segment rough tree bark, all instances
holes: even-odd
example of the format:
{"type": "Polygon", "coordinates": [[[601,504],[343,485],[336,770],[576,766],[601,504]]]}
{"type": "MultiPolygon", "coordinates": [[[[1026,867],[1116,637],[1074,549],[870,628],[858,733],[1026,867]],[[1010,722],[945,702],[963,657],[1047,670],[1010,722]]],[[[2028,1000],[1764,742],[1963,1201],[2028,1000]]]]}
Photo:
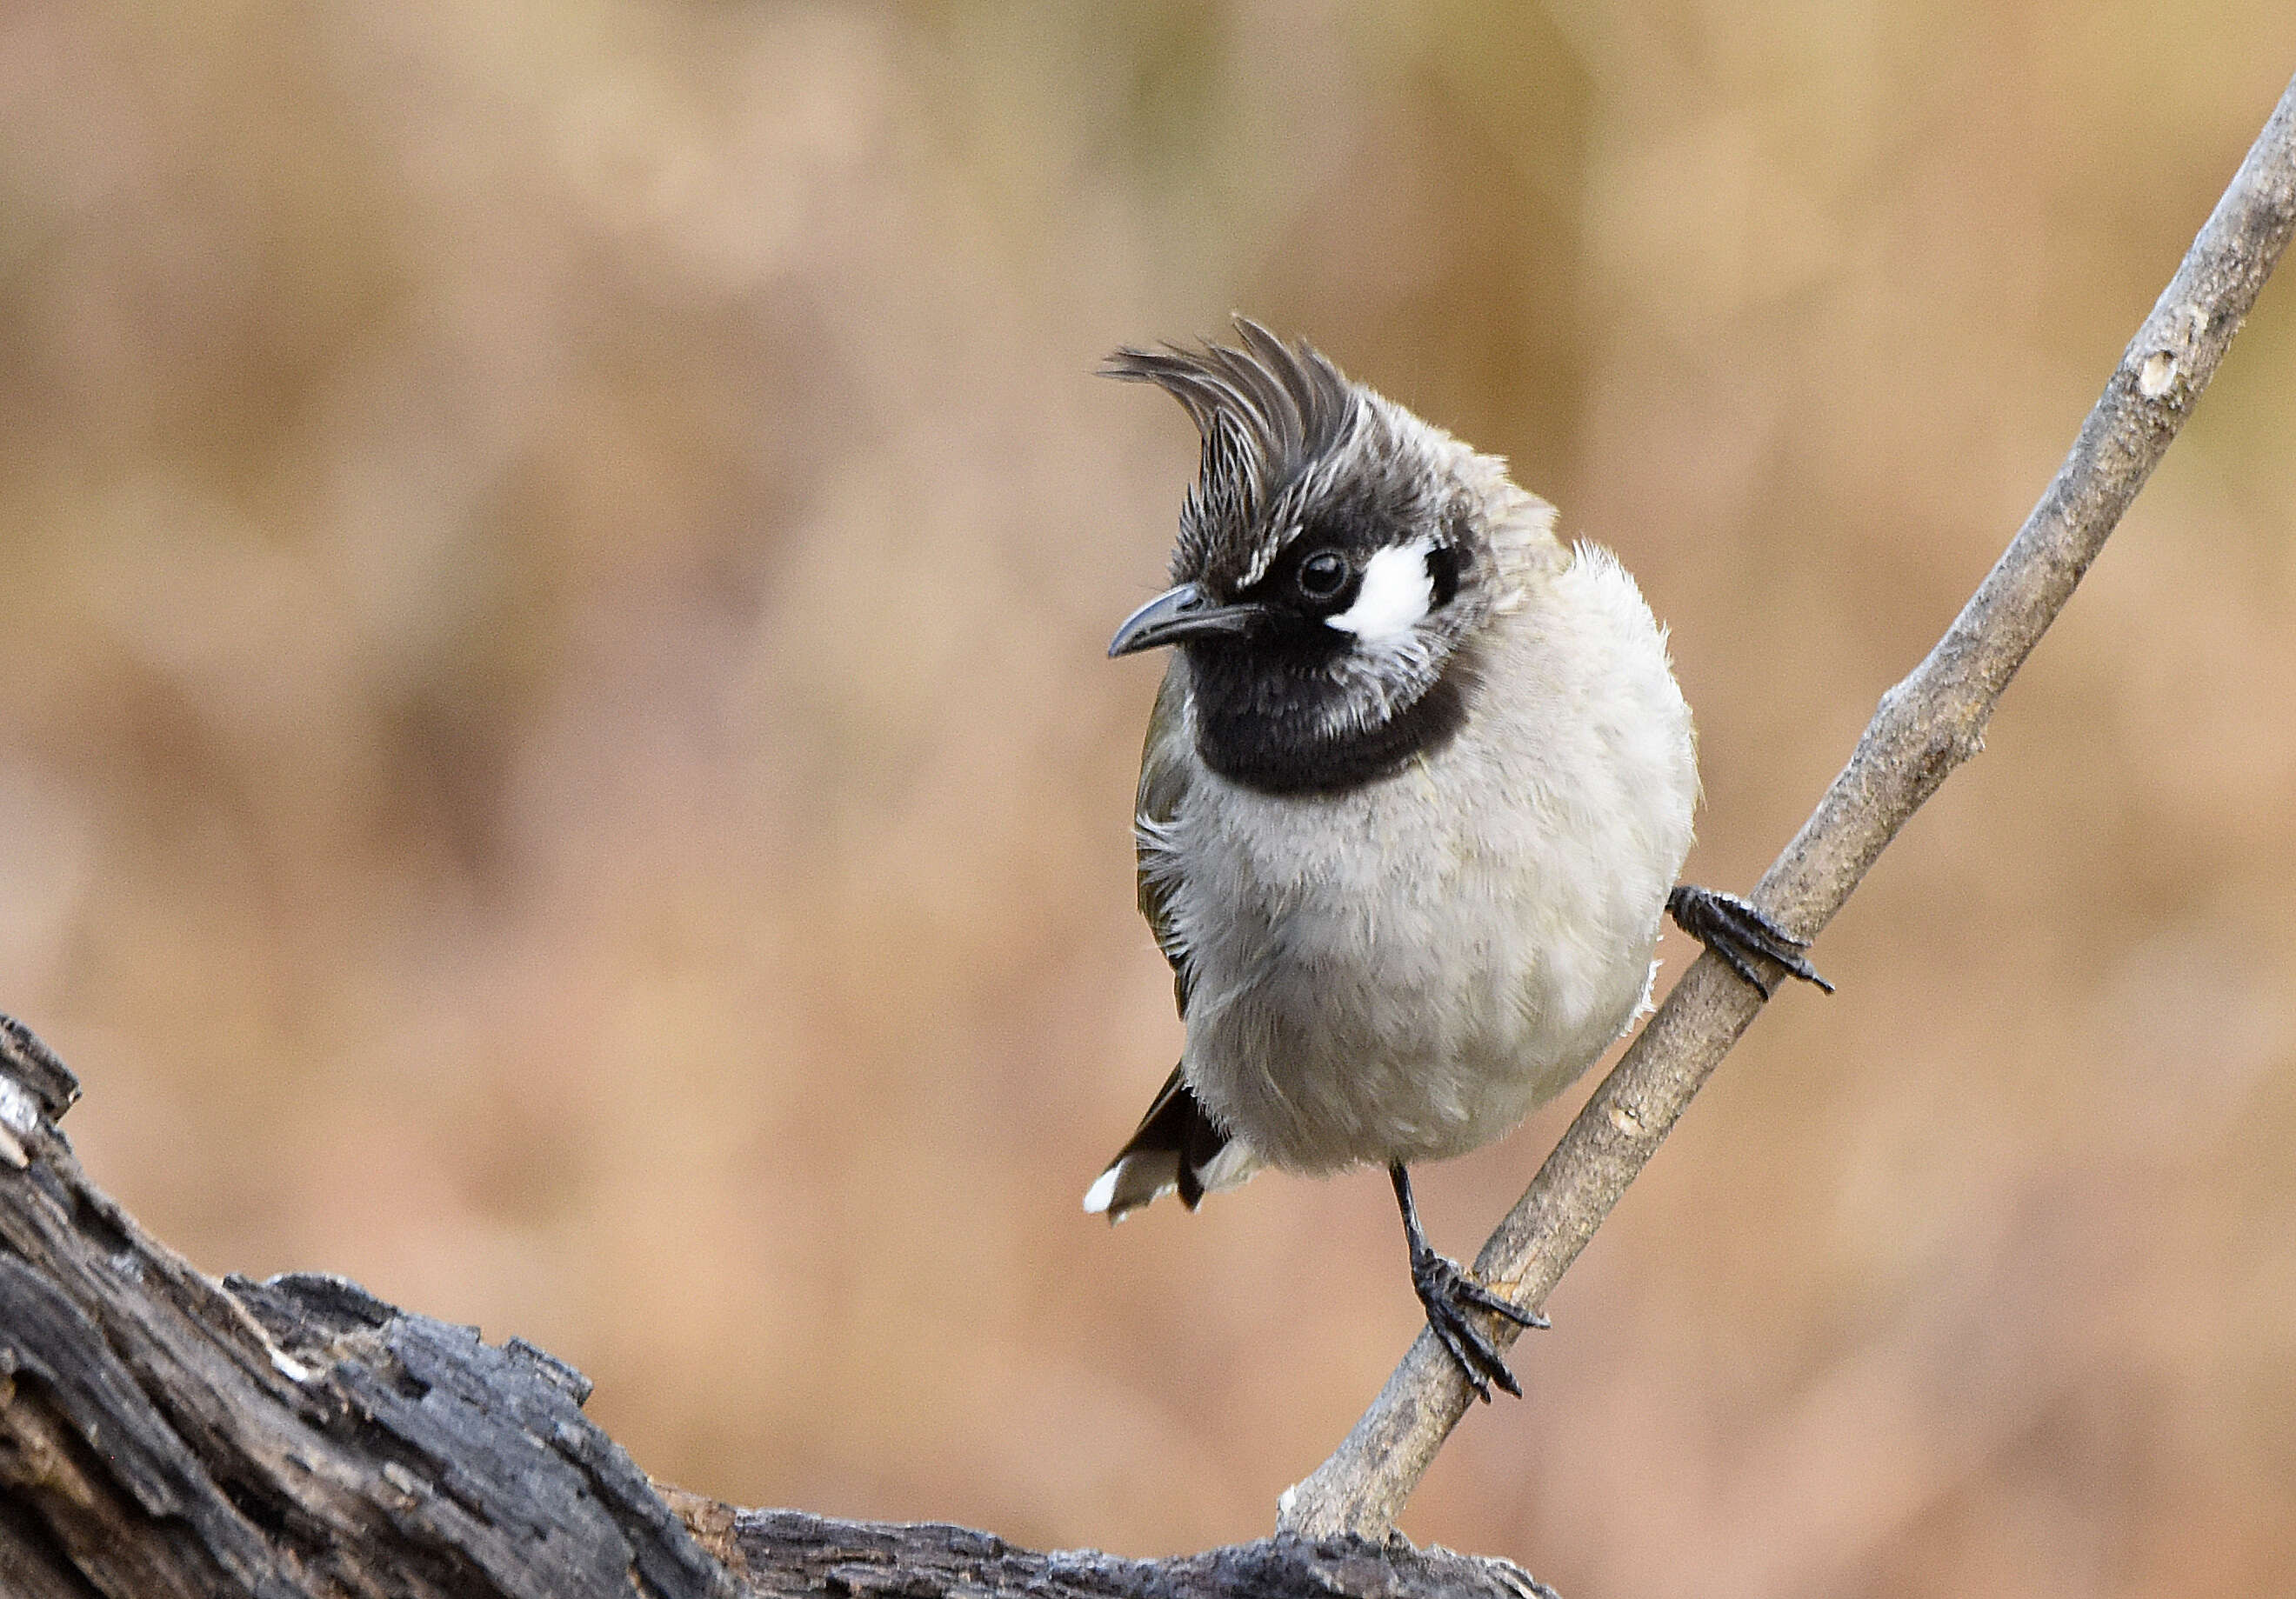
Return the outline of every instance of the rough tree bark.
{"type": "MultiPolygon", "coordinates": [[[[473,1331],[396,1310],[341,1278],[211,1279],[149,1237],[83,1174],[55,1123],[79,1092],[70,1072],[20,1024],[0,1017],[0,1593],[12,1599],[345,1595],[542,1599],[804,1594],[1124,1595],[1540,1594],[1540,1587],[1507,1562],[1413,1548],[1384,1535],[1468,1400],[1465,1386],[1431,1337],[1423,1336],[1337,1454],[1287,1496],[1275,1539],[1167,1562],[1131,1562],[1089,1552],[1036,1554],[960,1527],[858,1524],[786,1511],[742,1511],[652,1483],[581,1412],[587,1380],[521,1340],[490,1347],[473,1331]]],[[[2296,226],[2296,83],[2134,341],[2043,501],[1943,641],[1884,701],[1848,767],[1756,893],[1786,925],[1813,933],[1828,921],[1911,812],[1975,749],[1997,697],[2065,600],[2189,412],[2296,226]]],[[[1485,1248],[1477,1267],[1533,1308],[1544,1299],[1761,1004],[1709,956],[1692,967],[1485,1248]]]]}
{"type": "MultiPolygon", "coordinates": [[[[2025,523],[1939,644],[1911,675],[1887,693],[1845,767],[1751,898],[1790,930],[1812,938],[1833,917],[1895,833],[1955,768],[1981,748],[1981,733],[2001,693],[2066,601],[2198,400],[2296,227],[2296,82],[2292,80],[2239,170],[2123,357],[2067,457],[2025,523]]],[[[1766,1000],[1708,954],[1695,961],[1588,1103],[1476,1259],[1476,1271],[1526,1308],[1537,1310],[1766,1000]]],[[[1309,1536],[1385,1533],[1471,1400],[1466,1382],[1431,1333],[1423,1333],[1339,1450],[1282,1499],[1278,1529],[1309,1536]]],[[[1520,1334],[1510,1322],[1490,1329],[1502,1350],[1520,1334]]]]}
{"type": "Polygon", "coordinates": [[[1036,1554],[963,1527],[850,1523],[790,1511],[743,1511],[653,1483],[580,1410],[590,1386],[578,1372],[518,1339],[492,1347],[471,1329],[397,1310],[344,1279],[314,1275],[210,1280],[152,1238],[86,1177],[55,1122],[79,1094],[70,1072],[19,1022],[0,1016],[0,1595],[8,1599],[293,1599],[390,1595],[413,1599],[739,1599],[776,1595],[1029,1595],[1043,1599],[1461,1595],[1522,1599],[1547,1591],[1507,1562],[1365,1540],[1277,1538],[1171,1561],[1134,1562],[1092,1552],[1036,1554]]]}

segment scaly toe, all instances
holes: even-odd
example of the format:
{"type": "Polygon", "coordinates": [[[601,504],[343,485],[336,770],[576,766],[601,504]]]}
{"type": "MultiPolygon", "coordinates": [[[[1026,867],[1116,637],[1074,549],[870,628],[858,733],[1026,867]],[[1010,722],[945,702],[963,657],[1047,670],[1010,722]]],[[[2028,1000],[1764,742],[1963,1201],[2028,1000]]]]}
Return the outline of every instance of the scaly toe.
{"type": "Polygon", "coordinates": [[[1774,989],[1752,965],[1756,958],[1773,960],[1792,976],[1833,994],[1835,987],[1817,972],[1802,954],[1808,941],[1793,936],[1746,899],[1691,885],[1679,885],[1668,895],[1667,910],[1679,926],[1702,943],[1767,1000],[1774,989]]]}
{"type": "Polygon", "coordinates": [[[1524,1326],[1544,1325],[1544,1320],[1508,1302],[1471,1277],[1454,1262],[1432,1252],[1413,1262],[1413,1281],[1432,1330],[1455,1359],[1478,1398],[1488,1404],[1492,1384],[1519,1398],[1522,1390],[1488,1335],[1471,1319],[1471,1311],[1482,1310],[1503,1316],[1524,1326]]]}

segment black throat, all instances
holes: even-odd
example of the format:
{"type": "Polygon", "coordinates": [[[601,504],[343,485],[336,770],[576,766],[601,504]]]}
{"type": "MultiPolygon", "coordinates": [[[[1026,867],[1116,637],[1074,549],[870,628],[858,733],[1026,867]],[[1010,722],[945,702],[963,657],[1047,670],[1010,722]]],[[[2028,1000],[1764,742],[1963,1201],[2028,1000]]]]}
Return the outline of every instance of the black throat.
{"type": "Polygon", "coordinates": [[[1207,640],[1187,644],[1198,752],[1212,770],[1241,785],[1270,794],[1303,796],[1347,792],[1394,774],[1414,757],[1431,753],[1445,745],[1464,726],[1476,676],[1463,653],[1456,653],[1428,691],[1381,722],[1330,732],[1331,712],[1349,695],[1327,670],[1332,647],[1318,644],[1270,647],[1268,641],[1207,640]]]}

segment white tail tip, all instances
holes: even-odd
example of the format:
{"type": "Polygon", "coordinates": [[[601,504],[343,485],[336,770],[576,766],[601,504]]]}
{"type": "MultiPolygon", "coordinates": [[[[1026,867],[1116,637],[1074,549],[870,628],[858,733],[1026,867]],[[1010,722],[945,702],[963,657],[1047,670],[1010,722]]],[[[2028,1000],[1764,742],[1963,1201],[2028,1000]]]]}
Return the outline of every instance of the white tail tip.
{"type": "Polygon", "coordinates": [[[1114,1196],[1119,1170],[1119,1166],[1111,1166],[1089,1186],[1083,1199],[1083,1210],[1089,1214],[1102,1214],[1106,1212],[1114,1196]]]}

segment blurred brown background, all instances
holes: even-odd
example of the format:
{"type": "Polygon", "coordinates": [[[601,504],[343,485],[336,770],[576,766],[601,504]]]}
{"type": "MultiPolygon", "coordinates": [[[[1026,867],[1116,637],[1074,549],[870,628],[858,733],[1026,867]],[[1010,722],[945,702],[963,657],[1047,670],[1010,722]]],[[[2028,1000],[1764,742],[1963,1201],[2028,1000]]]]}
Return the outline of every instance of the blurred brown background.
{"type": "MultiPolygon", "coordinates": [[[[2286,1],[1983,3],[804,7],[688,0],[355,0],[273,6],[12,0],[0,10],[0,990],[88,1084],[70,1128],[95,1176],[209,1270],[337,1269],[411,1307],[541,1342],[598,1380],[593,1411],[655,1474],[740,1502],[984,1524],[1024,1542],[1161,1553],[1257,1536],[1379,1383],[1417,1324],[1385,1183],[1266,1178],[1192,1218],[1168,1205],[1111,1234],[1077,1202],[1175,1055],[1168,977],[1132,910],[1128,807],[1155,663],[1101,659],[1114,621],[1156,586],[1194,443],[1177,406],[1086,375],[1114,343],[1211,332],[1245,308],[1491,450],[1641,575],[1701,717],[1708,794],[1696,880],[1749,884],[2012,531],[2296,63],[2286,1]]],[[[2296,290],[2284,280],[1969,767],[1913,825],[1817,950],[1841,996],[1784,995],[1554,1298],[1556,1329],[1521,1348],[1528,1400],[1471,1416],[1406,1518],[1414,1538],[1516,1556],[1572,1595],[2284,1594],[2296,1586],[2296,290]]],[[[1437,1240],[1467,1254],[1549,1146],[1570,1107],[1423,1181],[1437,1240]]]]}

